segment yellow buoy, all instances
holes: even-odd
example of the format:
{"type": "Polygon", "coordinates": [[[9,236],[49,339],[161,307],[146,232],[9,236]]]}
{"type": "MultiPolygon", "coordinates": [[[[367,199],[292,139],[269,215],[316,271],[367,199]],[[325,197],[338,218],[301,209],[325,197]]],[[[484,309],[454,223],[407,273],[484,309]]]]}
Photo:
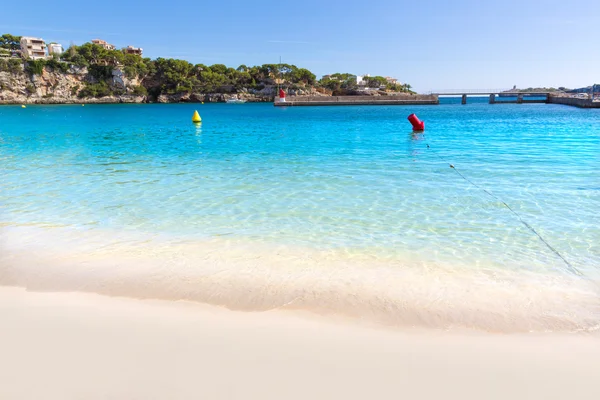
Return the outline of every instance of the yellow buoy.
{"type": "Polygon", "coordinates": [[[83,106],[86,104],[81,104],[83,106]]]}
{"type": "Polygon", "coordinates": [[[192,118],[192,122],[196,123],[200,123],[202,121],[200,116],[197,110],[195,110],[192,118]]]}
{"type": "Polygon", "coordinates": [[[22,108],[26,108],[26,106],[25,105],[21,105],[22,108]]]}
{"type": "Polygon", "coordinates": [[[204,102],[201,102],[201,104],[204,104],[204,102]]]}

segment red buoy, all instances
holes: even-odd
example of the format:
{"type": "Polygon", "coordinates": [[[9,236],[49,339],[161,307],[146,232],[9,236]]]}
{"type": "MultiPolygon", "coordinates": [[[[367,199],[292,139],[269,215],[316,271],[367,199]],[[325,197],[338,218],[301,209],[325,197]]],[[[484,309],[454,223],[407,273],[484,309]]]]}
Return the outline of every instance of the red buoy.
{"type": "Polygon", "coordinates": [[[408,119],[411,124],[413,128],[413,131],[424,131],[424,122],[419,120],[417,116],[413,113],[408,116],[408,119]]]}

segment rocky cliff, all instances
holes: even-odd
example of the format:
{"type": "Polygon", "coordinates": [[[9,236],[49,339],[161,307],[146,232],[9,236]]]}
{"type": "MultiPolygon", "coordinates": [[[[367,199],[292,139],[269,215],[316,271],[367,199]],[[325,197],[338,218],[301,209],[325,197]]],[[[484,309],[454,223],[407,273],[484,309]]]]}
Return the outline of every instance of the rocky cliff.
{"type": "MultiPolygon", "coordinates": [[[[41,74],[31,74],[22,65],[14,71],[0,71],[0,104],[70,104],[93,103],[135,103],[154,102],[163,103],[186,102],[223,102],[232,97],[236,97],[251,102],[272,102],[277,92],[276,86],[266,86],[260,90],[243,88],[236,91],[229,90],[225,93],[190,93],[186,92],[170,94],[161,94],[155,97],[146,95],[136,94],[136,87],[141,87],[141,83],[138,78],[128,78],[124,72],[119,68],[112,69],[112,76],[102,80],[107,83],[111,95],[101,96],[89,96],[83,91],[87,86],[99,83],[98,79],[94,77],[86,67],[80,67],[70,66],[67,71],[55,70],[49,67],[44,67],[41,74]]],[[[305,89],[290,90],[289,95],[321,95],[313,87],[305,89]]]]}
{"type": "MultiPolygon", "coordinates": [[[[157,97],[155,101],[159,103],[188,102],[224,102],[232,97],[245,100],[248,102],[272,102],[277,94],[277,86],[268,86],[260,90],[243,88],[236,93],[191,93],[163,94],[157,97]]],[[[323,95],[313,88],[288,90],[288,95],[292,96],[299,95],[307,95],[318,96],[323,95]]]]}
{"type": "Polygon", "coordinates": [[[130,93],[128,89],[134,86],[138,82],[126,79],[120,70],[115,70],[110,84],[115,89],[121,89],[123,94],[118,96],[107,96],[98,98],[92,97],[80,96],[81,90],[89,83],[94,83],[94,79],[89,74],[86,68],[71,67],[67,72],[57,71],[47,67],[43,69],[41,74],[30,74],[22,67],[16,72],[0,71],[0,104],[50,104],[93,103],[140,103],[146,100],[144,96],[137,96],[130,93]]]}

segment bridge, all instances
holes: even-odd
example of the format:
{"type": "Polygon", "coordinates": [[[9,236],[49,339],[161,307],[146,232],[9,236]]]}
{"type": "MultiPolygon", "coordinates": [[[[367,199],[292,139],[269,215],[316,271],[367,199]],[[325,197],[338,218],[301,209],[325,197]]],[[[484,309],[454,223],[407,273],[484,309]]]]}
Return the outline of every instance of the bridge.
{"type": "Polygon", "coordinates": [[[440,90],[433,91],[426,93],[431,95],[442,96],[462,96],[462,104],[467,104],[467,95],[478,96],[489,96],[489,104],[502,103],[548,103],[550,92],[546,91],[532,92],[521,92],[511,89],[504,89],[462,89],[440,90]],[[518,97],[514,100],[496,101],[496,96],[501,97],[518,97]],[[529,99],[523,99],[526,97],[542,97],[545,99],[537,99],[533,100],[529,99]]]}

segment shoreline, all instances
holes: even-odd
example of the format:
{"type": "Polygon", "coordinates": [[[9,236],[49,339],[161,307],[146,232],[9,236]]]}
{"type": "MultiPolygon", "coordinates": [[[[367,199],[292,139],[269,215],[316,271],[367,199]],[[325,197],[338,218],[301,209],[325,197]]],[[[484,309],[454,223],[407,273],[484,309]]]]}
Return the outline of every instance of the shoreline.
{"type": "Polygon", "coordinates": [[[597,338],[581,334],[549,334],[509,335],[421,330],[393,330],[363,326],[354,322],[317,319],[298,313],[291,314],[278,311],[247,313],[191,303],[125,299],[78,293],[32,293],[19,288],[0,287],[0,318],[4,321],[0,346],[4,361],[0,365],[0,397],[10,399],[126,399],[139,398],[332,399],[390,398],[391,393],[422,399],[562,399],[567,398],[596,399],[600,391],[595,383],[600,346],[597,338]]]}
{"type": "MultiPolygon", "coordinates": [[[[176,101],[147,101],[149,100],[133,97],[106,97],[104,98],[90,98],[76,99],[65,101],[56,101],[51,98],[45,99],[36,98],[31,100],[23,101],[19,102],[15,101],[6,101],[0,100],[0,106],[7,105],[7,106],[34,105],[70,105],[93,104],[205,104],[227,104],[226,100],[220,101],[210,100],[176,101]]],[[[247,100],[247,103],[272,103],[274,99],[257,99],[247,100]]]]}
{"type": "Polygon", "coordinates": [[[277,97],[275,99],[273,105],[277,107],[310,106],[337,106],[360,105],[438,105],[439,101],[438,96],[434,95],[406,94],[396,95],[373,96],[367,95],[337,96],[291,96],[284,101],[277,97]]]}
{"type": "MultiPolygon", "coordinates": [[[[295,97],[289,97],[287,103],[278,102],[278,98],[248,99],[246,104],[272,104],[276,107],[335,106],[370,105],[402,105],[407,106],[414,105],[425,106],[440,105],[439,99],[429,100],[389,99],[395,96],[383,96],[379,98],[375,96],[355,96],[366,98],[362,99],[338,100],[342,97],[348,98],[352,96],[321,96],[313,100],[302,100],[307,96],[299,96],[300,100],[295,100],[295,97]]],[[[88,98],[69,101],[55,101],[51,99],[38,98],[26,101],[6,101],[0,100],[0,106],[43,105],[84,105],[147,104],[227,104],[226,100],[199,100],[149,101],[145,99],[124,97],[120,98],[88,98]]],[[[600,108],[600,101],[591,101],[582,99],[551,96],[549,100],[537,103],[549,104],[588,109],[595,109],[600,108]]],[[[498,101],[493,104],[516,104],[516,102],[498,101]]],[[[524,102],[524,104],[535,104],[535,102],[524,102]]]]}
{"type": "Polygon", "coordinates": [[[377,259],[370,255],[351,254],[225,238],[208,238],[201,240],[178,240],[115,232],[89,232],[60,229],[2,228],[0,234],[4,238],[0,255],[0,285],[23,287],[32,290],[56,292],[82,292],[139,299],[181,300],[253,312],[277,309],[308,312],[327,317],[336,315],[389,327],[417,327],[450,330],[470,329],[488,332],[597,332],[600,320],[600,300],[593,280],[588,281],[566,274],[493,268],[472,268],[467,265],[433,262],[401,256],[377,259]]]}

